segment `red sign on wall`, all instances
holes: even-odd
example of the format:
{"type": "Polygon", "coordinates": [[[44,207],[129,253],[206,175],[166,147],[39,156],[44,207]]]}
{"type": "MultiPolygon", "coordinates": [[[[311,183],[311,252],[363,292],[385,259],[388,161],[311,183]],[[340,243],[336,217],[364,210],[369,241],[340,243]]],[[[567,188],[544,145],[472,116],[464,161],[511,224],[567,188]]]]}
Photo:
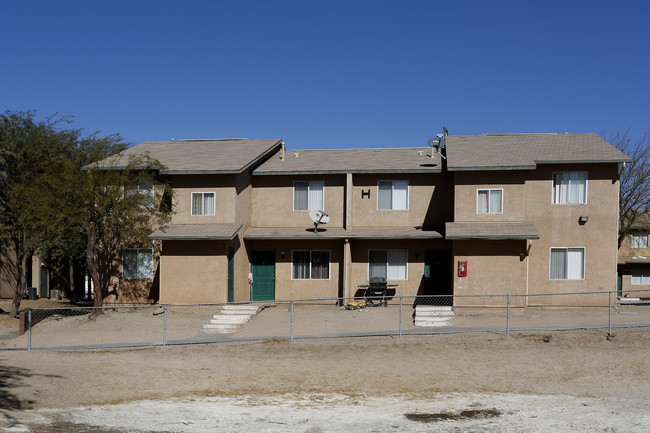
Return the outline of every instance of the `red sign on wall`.
{"type": "Polygon", "coordinates": [[[458,276],[461,277],[466,277],[467,275],[467,261],[458,261],[458,276]]]}

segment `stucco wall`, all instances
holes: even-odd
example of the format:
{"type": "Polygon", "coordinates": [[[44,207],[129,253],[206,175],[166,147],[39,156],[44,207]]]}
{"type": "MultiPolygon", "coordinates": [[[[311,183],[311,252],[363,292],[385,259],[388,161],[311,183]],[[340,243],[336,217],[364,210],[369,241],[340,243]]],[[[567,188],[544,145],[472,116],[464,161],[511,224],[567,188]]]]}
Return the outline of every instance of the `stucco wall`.
{"type": "MultiPolygon", "coordinates": [[[[513,240],[475,241],[467,240],[454,242],[453,252],[454,256],[453,267],[454,295],[461,295],[522,294],[526,294],[526,254],[527,240],[513,240]],[[457,270],[458,261],[467,261],[467,276],[459,278],[457,270]]],[[[486,298],[455,298],[455,305],[459,306],[468,305],[495,305],[504,306],[506,302],[504,297],[486,298]]],[[[512,306],[520,306],[525,304],[525,298],[513,298],[512,306]]]]}
{"type": "Polygon", "coordinates": [[[398,226],[407,227],[441,225],[446,221],[451,221],[453,217],[453,186],[451,182],[451,176],[443,174],[355,174],[352,195],[352,227],[393,227],[398,226]],[[409,180],[408,201],[408,210],[378,210],[378,183],[382,180],[409,180]],[[365,199],[362,195],[363,191],[370,191],[370,197],[365,199]]]}
{"type": "Polygon", "coordinates": [[[454,172],[455,195],[454,208],[454,218],[456,222],[479,221],[524,221],[524,208],[522,204],[526,200],[525,191],[525,181],[524,172],[518,171],[495,172],[454,172]],[[478,189],[502,189],[503,204],[502,213],[488,214],[477,214],[477,193],[478,189]]]}
{"type": "MultiPolygon", "coordinates": [[[[529,293],[547,293],[601,291],[616,290],[618,210],[618,182],[611,179],[617,179],[617,164],[591,164],[589,165],[541,165],[537,171],[526,172],[526,188],[525,219],[534,223],[541,239],[532,241],[529,272],[529,293]],[[569,170],[588,171],[587,204],[552,204],[552,172],[569,170]],[[551,247],[585,247],[585,278],[580,280],[550,280],[550,251],[551,247]],[[583,215],[588,217],[586,224],[580,224],[578,220],[583,215]]],[[[568,302],[569,298],[559,297],[536,298],[542,303],[580,303],[578,299],[568,302]]],[[[602,299],[598,298],[597,303],[602,303],[602,299]]]]}
{"type": "Polygon", "coordinates": [[[234,175],[201,175],[183,176],[177,175],[172,178],[174,193],[173,201],[174,205],[174,213],[172,216],[172,223],[177,224],[201,224],[224,223],[232,223],[236,222],[236,190],[234,187],[236,180],[234,175]],[[192,216],[191,211],[191,197],[193,192],[210,192],[215,194],[215,216],[192,216]]]}
{"type": "Polygon", "coordinates": [[[227,243],[218,241],[164,241],[160,261],[160,275],[161,279],[160,292],[160,304],[171,304],[221,302],[227,302],[227,243]]]}
{"type": "Polygon", "coordinates": [[[256,227],[308,227],[313,224],[307,211],[294,211],[294,181],[324,181],[324,211],[328,213],[330,217],[329,226],[338,227],[344,227],[344,203],[345,175],[297,176],[253,176],[252,207],[252,225],[256,227]]]}

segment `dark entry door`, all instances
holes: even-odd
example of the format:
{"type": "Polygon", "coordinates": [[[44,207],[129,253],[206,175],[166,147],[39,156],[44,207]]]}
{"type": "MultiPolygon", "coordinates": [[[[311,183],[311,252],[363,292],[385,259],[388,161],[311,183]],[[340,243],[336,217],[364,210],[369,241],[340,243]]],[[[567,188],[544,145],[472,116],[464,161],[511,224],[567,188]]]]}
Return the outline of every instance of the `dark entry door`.
{"type": "Polygon", "coordinates": [[[259,301],[274,300],[275,296],[275,251],[270,251],[256,250],[252,252],[252,274],[253,278],[252,291],[252,301],[259,301]]]}
{"type": "Polygon", "coordinates": [[[442,295],[453,295],[452,284],[451,250],[425,250],[424,265],[425,265],[424,286],[424,295],[434,295],[435,297],[426,301],[427,304],[443,306],[449,306],[453,304],[453,298],[450,296],[439,296],[442,295]]]}
{"type": "Polygon", "coordinates": [[[40,269],[40,297],[43,298],[47,298],[48,296],[49,282],[49,274],[47,269],[45,266],[41,266],[40,269]]]}
{"type": "Polygon", "coordinates": [[[228,272],[227,279],[228,277],[227,285],[228,283],[227,290],[228,290],[227,297],[227,302],[234,302],[234,248],[229,246],[228,251],[228,272]]]}

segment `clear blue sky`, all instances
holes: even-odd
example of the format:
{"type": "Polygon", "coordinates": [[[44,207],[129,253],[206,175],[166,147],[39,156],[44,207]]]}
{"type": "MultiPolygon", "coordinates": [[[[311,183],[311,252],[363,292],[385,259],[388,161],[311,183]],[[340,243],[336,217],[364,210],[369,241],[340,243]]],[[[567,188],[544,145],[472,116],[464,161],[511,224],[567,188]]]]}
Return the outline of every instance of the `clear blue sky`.
{"type": "Polygon", "coordinates": [[[290,149],[320,148],[426,146],[426,141],[447,126],[451,135],[530,132],[613,132],[630,128],[634,137],[650,129],[650,1],[311,1],[136,1],[4,1],[1,5],[2,64],[0,68],[0,110],[36,109],[40,118],[56,113],[75,116],[74,126],[104,134],[119,133],[129,142],[191,138],[283,138],[290,149]]]}

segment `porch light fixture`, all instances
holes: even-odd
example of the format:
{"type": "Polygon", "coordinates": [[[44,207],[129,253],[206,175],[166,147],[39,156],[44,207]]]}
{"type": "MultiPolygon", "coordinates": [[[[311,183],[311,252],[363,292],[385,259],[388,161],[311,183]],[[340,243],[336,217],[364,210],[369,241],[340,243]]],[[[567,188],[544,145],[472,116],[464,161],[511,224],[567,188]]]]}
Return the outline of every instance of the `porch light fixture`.
{"type": "Polygon", "coordinates": [[[585,224],[588,220],[588,216],[584,215],[581,215],[579,218],[579,223],[581,224],[585,224]]]}

